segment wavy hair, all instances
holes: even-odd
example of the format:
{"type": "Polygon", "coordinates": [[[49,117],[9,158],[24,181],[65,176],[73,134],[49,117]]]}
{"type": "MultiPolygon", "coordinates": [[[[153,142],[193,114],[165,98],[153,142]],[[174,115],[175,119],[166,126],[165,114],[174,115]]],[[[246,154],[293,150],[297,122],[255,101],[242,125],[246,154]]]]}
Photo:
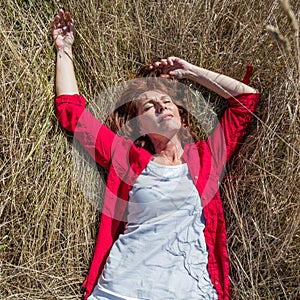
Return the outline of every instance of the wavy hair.
{"type": "Polygon", "coordinates": [[[152,90],[160,91],[169,95],[174,103],[178,108],[182,125],[179,134],[182,144],[197,140],[203,136],[203,129],[196,119],[188,110],[188,95],[189,88],[184,85],[175,79],[160,77],[160,73],[159,70],[150,70],[148,66],[144,66],[135,77],[135,79],[130,80],[127,86],[121,95],[119,100],[116,104],[114,111],[108,117],[104,123],[114,132],[134,140],[135,145],[138,147],[143,147],[151,153],[154,154],[154,147],[150,139],[147,135],[141,135],[139,125],[137,124],[138,106],[138,100],[135,100],[143,93],[152,90]]]}

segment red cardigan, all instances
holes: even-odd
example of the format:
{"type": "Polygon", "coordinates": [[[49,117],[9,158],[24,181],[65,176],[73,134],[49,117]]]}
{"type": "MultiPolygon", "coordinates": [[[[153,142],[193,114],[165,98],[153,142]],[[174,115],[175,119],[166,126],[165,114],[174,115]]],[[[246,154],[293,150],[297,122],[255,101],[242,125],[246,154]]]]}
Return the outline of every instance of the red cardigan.
{"type": "MultiPolygon", "coordinates": [[[[129,191],[136,180],[153,156],[143,148],[137,148],[131,140],[118,136],[96,119],[92,114],[85,110],[86,101],[81,95],[62,95],[56,98],[56,114],[63,128],[74,133],[74,137],[80,142],[97,163],[108,170],[108,175],[102,215],[96,244],[90,269],[83,285],[86,289],[85,300],[91,294],[101,273],[113,243],[124,230],[127,218],[125,214],[129,191]]],[[[208,271],[212,282],[218,294],[218,299],[229,299],[229,262],[226,241],[226,232],[224,216],[220,196],[218,189],[226,163],[238,148],[246,131],[247,126],[251,120],[259,97],[259,94],[242,94],[228,100],[230,105],[210,136],[205,140],[201,140],[194,144],[186,144],[184,148],[183,160],[188,164],[189,170],[202,201],[204,215],[206,222],[204,234],[208,249],[208,271]]]]}

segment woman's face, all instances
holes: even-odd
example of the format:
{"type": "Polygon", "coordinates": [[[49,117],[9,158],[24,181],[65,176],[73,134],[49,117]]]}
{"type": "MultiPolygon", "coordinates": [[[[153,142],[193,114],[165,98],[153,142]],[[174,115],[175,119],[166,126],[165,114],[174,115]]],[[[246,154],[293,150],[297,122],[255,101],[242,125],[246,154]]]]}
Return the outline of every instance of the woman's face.
{"type": "Polygon", "coordinates": [[[172,100],[169,95],[165,93],[158,90],[152,90],[142,93],[138,98],[138,124],[140,125],[142,134],[146,134],[150,136],[157,135],[163,136],[168,138],[172,138],[178,131],[181,127],[181,120],[178,108],[172,100]]]}

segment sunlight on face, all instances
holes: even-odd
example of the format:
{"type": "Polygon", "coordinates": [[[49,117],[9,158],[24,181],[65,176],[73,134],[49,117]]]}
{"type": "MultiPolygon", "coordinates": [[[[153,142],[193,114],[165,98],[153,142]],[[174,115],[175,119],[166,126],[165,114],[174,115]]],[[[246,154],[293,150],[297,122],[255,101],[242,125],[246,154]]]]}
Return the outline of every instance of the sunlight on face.
{"type": "Polygon", "coordinates": [[[165,93],[158,90],[153,90],[142,93],[137,99],[138,101],[138,124],[140,125],[142,133],[150,135],[153,134],[158,134],[167,137],[173,136],[177,133],[181,126],[181,120],[178,108],[169,95],[165,93]]]}

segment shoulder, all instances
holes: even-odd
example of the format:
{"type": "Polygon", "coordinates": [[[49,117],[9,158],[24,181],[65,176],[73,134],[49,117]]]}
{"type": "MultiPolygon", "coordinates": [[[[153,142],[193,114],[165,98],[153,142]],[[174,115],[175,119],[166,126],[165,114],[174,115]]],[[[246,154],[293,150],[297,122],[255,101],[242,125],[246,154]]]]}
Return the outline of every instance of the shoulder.
{"type": "Polygon", "coordinates": [[[239,94],[235,96],[228,98],[227,100],[230,106],[230,107],[243,106],[251,107],[256,105],[258,103],[259,97],[259,93],[257,92],[253,92],[255,93],[245,93],[239,94]]]}

